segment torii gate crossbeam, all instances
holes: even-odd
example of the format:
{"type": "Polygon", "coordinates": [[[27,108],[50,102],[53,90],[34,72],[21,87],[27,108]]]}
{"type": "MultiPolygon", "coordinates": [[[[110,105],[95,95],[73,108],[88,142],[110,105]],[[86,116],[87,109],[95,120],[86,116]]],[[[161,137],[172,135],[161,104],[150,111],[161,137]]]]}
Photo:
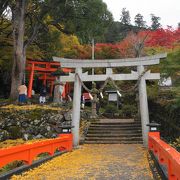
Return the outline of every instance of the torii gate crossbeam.
{"type": "Polygon", "coordinates": [[[139,77],[141,77],[138,87],[139,89],[139,93],[140,109],[141,117],[142,133],[144,146],[148,147],[147,146],[148,140],[148,132],[149,130],[147,126],[149,122],[149,117],[147,97],[146,84],[146,80],[155,79],[160,79],[160,73],[150,73],[150,71],[144,72],[144,66],[150,65],[159,64],[161,58],[165,58],[167,55],[165,52],[164,54],[160,54],[152,56],[142,57],[136,58],[104,60],[84,60],[66,59],[55,57],[54,56],[52,60],[60,62],[62,67],[71,68],[75,68],[75,74],[70,73],[69,76],[64,76],[60,77],[60,82],[74,82],[73,106],[72,123],[74,127],[72,131],[73,133],[73,142],[74,146],[79,146],[79,134],[80,114],[80,110],[81,88],[81,84],[80,80],[83,81],[105,81],[109,77],[115,80],[138,80],[139,77]],[[113,74],[111,67],[122,67],[126,66],[137,66],[137,72],[132,71],[130,74],[113,74]],[[91,68],[106,67],[106,74],[98,75],[89,75],[86,73],[82,73],[82,68],[91,68]]]}

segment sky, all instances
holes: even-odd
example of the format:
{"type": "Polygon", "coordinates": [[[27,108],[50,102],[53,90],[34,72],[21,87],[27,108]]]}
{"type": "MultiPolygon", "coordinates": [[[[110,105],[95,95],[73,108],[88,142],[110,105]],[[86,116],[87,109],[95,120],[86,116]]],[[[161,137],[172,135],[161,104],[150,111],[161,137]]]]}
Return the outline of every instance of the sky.
{"type": "Polygon", "coordinates": [[[134,19],[135,15],[139,13],[144,16],[144,20],[148,23],[146,24],[150,26],[151,22],[151,18],[150,14],[153,14],[161,18],[160,22],[165,29],[167,26],[168,25],[174,27],[172,28],[177,28],[178,24],[180,21],[180,0],[103,0],[107,5],[108,9],[113,15],[115,21],[119,21],[122,9],[123,8],[127,8],[125,9],[129,10],[131,18],[131,23],[134,24],[134,19]]]}

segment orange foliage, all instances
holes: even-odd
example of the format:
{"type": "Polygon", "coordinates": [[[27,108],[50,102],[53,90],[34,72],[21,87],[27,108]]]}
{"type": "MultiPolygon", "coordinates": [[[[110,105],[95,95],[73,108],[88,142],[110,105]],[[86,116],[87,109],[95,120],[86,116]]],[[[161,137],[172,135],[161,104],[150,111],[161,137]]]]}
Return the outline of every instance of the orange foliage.
{"type": "MultiPolygon", "coordinates": [[[[137,56],[138,49],[142,49],[141,51],[141,55],[151,54],[150,50],[151,51],[158,53],[156,52],[166,51],[166,52],[170,51],[175,48],[180,47],[180,28],[175,30],[174,30],[170,28],[166,29],[159,29],[155,31],[147,30],[140,31],[137,33],[130,32],[121,42],[115,44],[107,43],[97,43],[95,46],[95,59],[112,59],[125,58],[129,58],[137,56]]],[[[91,59],[91,55],[92,49],[91,45],[80,45],[75,36],[74,36],[67,40],[68,39],[64,37],[65,47],[63,51],[64,52],[64,56],[74,58],[87,59],[91,59]],[[71,40],[74,39],[74,41],[71,40]]]]}
{"type": "Polygon", "coordinates": [[[158,46],[170,48],[171,50],[171,48],[175,48],[176,47],[179,42],[180,44],[180,29],[175,30],[168,28],[170,29],[159,29],[155,31],[151,31],[148,36],[149,36],[146,42],[145,43],[146,46],[149,47],[158,47],[158,46]]]}

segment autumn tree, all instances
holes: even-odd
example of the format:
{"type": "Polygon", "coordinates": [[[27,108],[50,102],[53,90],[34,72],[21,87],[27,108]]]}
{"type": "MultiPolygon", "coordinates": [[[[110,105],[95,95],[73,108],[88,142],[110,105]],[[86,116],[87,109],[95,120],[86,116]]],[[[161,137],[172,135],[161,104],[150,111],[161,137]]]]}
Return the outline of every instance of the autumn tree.
{"type": "Polygon", "coordinates": [[[119,47],[121,52],[124,57],[137,57],[146,55],[145,51],[144,50],[144,49],[146,45],[147,40],[149,39],[149,34],[152,32],[148,30],[143,30],[145,31],[140,31],[137,33],[131,32],[126,36],[127,37],[122,40],[124,41],[119,42],[119,47]]]}
{"type": "Polygon", "coordinates": [[[121,55],[118,44],[104,43],[97,43],[95,47],[95,54],[97,59],[116,59],[121,58],[121,55]]]}
{"type": "Polygon", "coordinates": [[[159,29],[155,31],[152,31],[150,32],[148,40],[146,42],[146,46],[149,47],[155,47],[162,48],[160,49],[166,48],[170,50],[171,48],[171,50],[177,48],[179,48],[180,42],[180,31],[179,29],[175,30],[171,29],[159,29]]]}

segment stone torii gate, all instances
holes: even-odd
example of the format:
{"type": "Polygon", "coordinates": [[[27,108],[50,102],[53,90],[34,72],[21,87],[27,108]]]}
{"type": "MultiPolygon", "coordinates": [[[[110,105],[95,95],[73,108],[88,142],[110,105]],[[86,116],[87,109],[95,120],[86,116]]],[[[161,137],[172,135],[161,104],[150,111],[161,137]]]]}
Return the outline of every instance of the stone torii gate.
{"type": "Polygon", "coordinates": [[[140,109],[141,119],[142,130],[143,142],[144,146],[147,146],[148,140],[148,134],[149,128],[146,126],[149,122],[149,115],[147,97],[146,84],[146,80],[156,80],[160,79],[160,73],[151,73],[150,70],[146,72],[144,66],[159,64],[161,58],[165,58],[167,55],[165,52],[164,54],[160,54],[152,56],[134,58],[122,59],[118,59],[96,60],[64,59],[64,58],[53,57],[53,60],[61,63],[61,67],[71,68],[75,68],[75,74],[70,73],[69,76],[61,76],[60,79],[61,82],[74,82],[73,106],[72,119],[72,126],[75,126],[72,130],[73,136],[73,142],[74,146],[79,146],[79,134],[80,114],[80,110],[81,88],[81,81],[85,82],[86,81],[105,81],[108,77],[115,81],[120,80],[139,80],[138,88],[139,92],[140,109]],[[137,71],[132,71],[128,74],[112,74],[112,68],[119,67],[129,67],[131,66],[137,66],[137,71]],[[102,67],[106,68],[106,74],[94,75],[89,75],[86,73],[82,73],[82,68],[98,68],[102,67]]]}

